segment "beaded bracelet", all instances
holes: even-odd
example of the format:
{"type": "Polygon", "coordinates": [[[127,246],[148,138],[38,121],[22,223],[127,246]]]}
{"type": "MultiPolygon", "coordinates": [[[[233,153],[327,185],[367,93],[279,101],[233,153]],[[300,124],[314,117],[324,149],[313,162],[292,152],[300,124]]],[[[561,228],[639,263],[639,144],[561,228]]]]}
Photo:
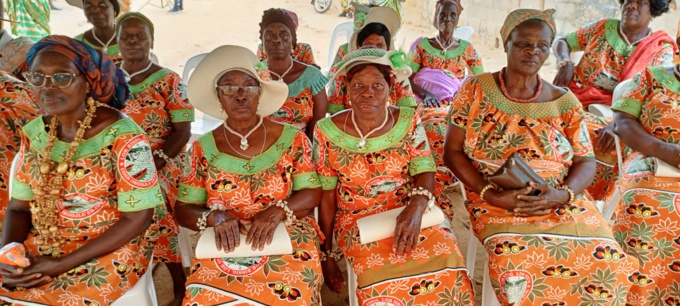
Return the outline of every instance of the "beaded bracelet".
{"type": "Polygon", "coordinates": [[[412,197],[416,195],[420,195],[424,196],[428,198],[427,205],[427,211],[431,210],[434,206],[435,202],[434,195],[428,190],[420,186],[419,186],[410,191],[410,197],[412,197]]]}
{"type": "Polygon", "coordinates": [[[485,192],[494,187],[494,185],[490,183],[489,183],[479,192],[479,196],[481,200],[484,200],[484,196],[485,192]]]}
{"type": "Polygon", "coordinates": [[[285,211],[286,219],[283,223],[287,226],[290,226],[294,224],[297,220],[295,215],[293,211],[288,207],[288,202],[283,200],[270,204],[273,206],[279,207],[283,209],[285,211]]]}
{"type": "Polygon", "coordinates": [[[573,63],[570,59],[566,59],[561,61],[556,65],[556,67],[558,70],[567,65],[570,63],[574,64],[573,63]]]}
{"type": "Polygon", "coordinates": [[[567,185],[561,185],[556,188],[559,190],[566,190],[569,194],[569,199],[567,203],[568,204],[572,204],[575,199],[575,195],[572,189],[567,185]]]}
{"type": "Polygon", "coordinates": [[[199,235],[203,233],[205,230],[207,226],[207,217],[208,217],[210,213],[217,210],[222,211],[226,210],[226,206],[218,204],[216,205],[212,205],[210,206],[210,210],[202,213],[202,216],[198,219],[197,223],[196,223],[199,230],[198,233],[199,235]]]}
{"type": "Polygon", "coordinates": [[[165,160],[167,165],[172,163],[172,159],[168,156],[166,155],[162,149],[160,149],[155,151],[154,150],[153,154],[158,156],[165,160]]]}

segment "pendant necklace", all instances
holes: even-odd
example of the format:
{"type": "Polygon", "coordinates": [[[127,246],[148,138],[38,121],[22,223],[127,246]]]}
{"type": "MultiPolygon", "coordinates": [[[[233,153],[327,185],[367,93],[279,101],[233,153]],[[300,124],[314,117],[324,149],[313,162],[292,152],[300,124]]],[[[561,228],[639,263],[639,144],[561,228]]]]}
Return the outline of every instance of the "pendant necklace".
{"type": "Polygon", "coordinates": [[[249,148],[249,144],[247,138],[261,126],[263,122],[263,117],[259,115],[259,121],[247,134],[243,135],[241,134],[229,127],[226,120],[223,123],[224,128],[231,133],[241,138],[240,143],[240,148],[244,151],[248,149],[249,148]]]}

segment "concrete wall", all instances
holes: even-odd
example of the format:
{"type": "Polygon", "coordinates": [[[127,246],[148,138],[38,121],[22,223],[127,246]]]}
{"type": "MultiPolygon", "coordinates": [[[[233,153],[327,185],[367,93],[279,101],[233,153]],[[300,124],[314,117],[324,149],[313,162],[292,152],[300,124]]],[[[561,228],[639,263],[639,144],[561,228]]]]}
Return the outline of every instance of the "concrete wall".
{"type": "MultiPolygon", "coordinates": [[[[499,32],[506,15],[511,11],[518,8],[556,9],[555,17],[559,34],[565,34],[578,28],[592,21],[605,17],[619,18],[620,13],[618,1],[614,0],[461,0],[464,9],[458,26],[471,26],[475,28],[475,34],[472,39],[474,43],[489,46],[497,46],[500,36],[499,32]]],[[[406,21],[425,28],[434,30],[432,23],[436,0],[407,0],[404,4],[406,21]]],[[[675,37],[680,16],[680,10],[671,10],[671,11],[655,19],[651,25],[654,30],[665,29],[671,36],[675,37]]]]}

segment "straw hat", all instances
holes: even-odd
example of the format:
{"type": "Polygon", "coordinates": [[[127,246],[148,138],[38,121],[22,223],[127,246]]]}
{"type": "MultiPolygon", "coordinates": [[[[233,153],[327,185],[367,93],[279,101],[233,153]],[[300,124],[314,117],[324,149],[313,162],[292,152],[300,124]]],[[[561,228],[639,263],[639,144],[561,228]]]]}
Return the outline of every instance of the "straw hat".
{"type": "Polygon", "coordinates": [[[412,69],[410,66],[411,59],[406,53],[400,50],[396,50],[386,51],[382,49],[373,48],[369,49],[360,49],[349,53],[334,67],[340,67],[334,77],[336,78],[345,75],[355,66],[360,64],[371,63],[392,67],[392,73],[395,77],[397,82],[401,82],[409,77],[412,73],[412,69]]]}
{"type": "Polygon", "coordinates": [[[379,23],[385,25],[390,33],[391,39],[389,42],[389,50],[395,50],[394,41],[401,25],[399,14],[391,8],[387,7],[372,7],[368,14],[362,26],[353,32],[349,45],[349,50],[353,51],[358,49],[357,44],[358,35],[368,25],[372,23],[379,23]]]}
{"type": "MultiPolygon", "coordinates": [[[[130,0],[117,0],[120,10],[120,14],[130,11],[130,0]]],[[[77,7],[81,9],[83,9],[83,4],[84,0],[66,0],[66,1],[69,5],[77,7]]]]}
{"type": "Polygon", "coordinates": [[[235,70],[242,71],[257,79],[261,87],[259,101],[258,116],[268,116],[280,109],[288,97],[288,86],[283,81],[272,81],[266,64],[260,62],[258,57],[250,50],[241,46],[225,45],[214,50],[205,57],[194,70],[188,82],[188,97],[192,104],[202,112],[210,116],[223,120],[227,118],[226,113],[221,111],[221,104],[217,94],[216,85],[220,77],[226,72],[235,70]]]}

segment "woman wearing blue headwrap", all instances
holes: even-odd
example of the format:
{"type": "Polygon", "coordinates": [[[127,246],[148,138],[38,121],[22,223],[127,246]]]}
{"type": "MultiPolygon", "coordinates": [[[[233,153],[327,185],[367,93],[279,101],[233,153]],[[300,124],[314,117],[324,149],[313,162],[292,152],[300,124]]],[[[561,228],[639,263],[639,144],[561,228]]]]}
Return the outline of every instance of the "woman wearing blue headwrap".
{"type": "Polygon", "coordinates": [[[154,221],[154,207],[160,213],[165,209],[149,143],[141,128],[119,111],[129,93],[121,72],[114,66],[109,57],[79,41],[62,36],[49,36],[32,47],[27,58],[29,70],[24,76],[35,93],[40,106],[47,114],[28,123],[23,129],[19,163],[14,179],[11,199],[3,226],[3,246],[12,245],[25,249],[29,263],[19,261],[15,264],[0,263],[1,288],[0,300],[18,304],[46,305],[109,304],[119,298],[141,278],[150,262],[158,229],[154,221]]]}

